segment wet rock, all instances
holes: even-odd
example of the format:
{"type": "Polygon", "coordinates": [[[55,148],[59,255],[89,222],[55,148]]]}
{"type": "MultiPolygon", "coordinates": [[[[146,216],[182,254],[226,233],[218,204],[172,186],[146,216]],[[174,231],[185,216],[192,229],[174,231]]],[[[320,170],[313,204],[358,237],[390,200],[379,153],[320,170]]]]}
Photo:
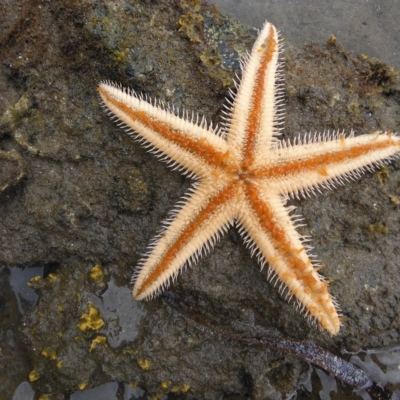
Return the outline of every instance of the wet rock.
{"type": "MultiPolygon", "coordinates": [[[[5,31],[0,52],[1,62],[0,142],[3,154],[16,154],[21,163],[12,161],[1,171],[9,188],[0,195],[0,264],[30,266],[40,262],[57,265],[42,281],[34,282],[41,299],[19,325],[32,365],[40,377],[31,385],[40,393],[59,400],[78,390],[114,381],[139,385],[149,396],[177,393],[184,398],[214,399],[228,396],[278,399],[293,391],[308,368],[303,362],[277,352],[234,343],[185,318],[161,298],[139,304],[133,301],[128,291],[132,269],[190,182],[168,169],[107,118],[100,107],[96,91],[97,82],[107,78],[221,123],[223,98],[239,65],[239,56],[252,46],[256,32],[221,15],[217,10],[195,1],[122,2],[42,3],[20,0],[17,14],[5,31]],[[98,331],[82,332],[77,326],[91,303],[105,323],[98,331]],[[100,265],[105,274],[99,283],[89,276],[94,266],[100,265]],[[24,179],[12,180],[24,170],[24,179]]],[[[333,281],[329,290],[338,298],[346,318],[339,336],[332,338],[312,326],[280,296],[249,255],[235,229],[231,229],[211,253],[181,275],[172,288],[186,303],[209,323],[225,329],[285,335],[314,341],[338,355],[343,347],[352,350],[381,346],[399,341],[400,322],[395,311],[399,308],[397,259],[399,252],[399,208],[391,199],[400,198],[398,162],[394,162],[384,177],[370,174],[358,181],[303,201],[292,200],[308,223],[300,232],[313,235],[315,250],[325,267],[323,274],[333,281]],[[367,228],[378,224],[388,228],[386,233],[367,228]]],[[[342,130],[366,133],[378,130],[399,130],[399,83],[396,73],[384,63],[350,55],[332,39],[325,45],[309,44],[302,48],[287,47],[284,56],[286,63],[286,127],[283,137],[286,141],[310,131],[342,130]]]]}

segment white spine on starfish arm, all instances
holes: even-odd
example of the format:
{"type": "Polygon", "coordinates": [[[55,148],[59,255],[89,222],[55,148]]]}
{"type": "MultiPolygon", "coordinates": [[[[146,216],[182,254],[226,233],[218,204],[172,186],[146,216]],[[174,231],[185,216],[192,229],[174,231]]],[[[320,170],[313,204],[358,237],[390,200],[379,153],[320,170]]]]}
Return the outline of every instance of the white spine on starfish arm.
{"type": "Polygon", "coordinates": [[[348,137],[341,133],[308,135],[296,138],[292,143],[278,140],[284,118],[283,103],[284,97],[282,63],[280,59],[281,44],[274,26],[266,22],[251,52],[242,63],[242,79],[235,82],[237,94],[232,93],[226,109],[222,128],[215,128],[197,116],[181,113],[181,119],[174,108],[164,107],[157,101],[147,102],[145,97],[107,82],[101,83],[98,89],[105,108],[149,151],[168,164],[195,179],[194,185],[176,206],[168,219],[164,222],[162,231],[154,238],[137,267],[133,277],[133,295],[138,300],[155,296],[174,279],[184,266],[194,264],[199,257],[209,252],[221,235],[233,224],[237,226],[246,246],[262,266],[269,264],[268,279],[279,286],[279,292],[290,300],[295,299],[299,310],[331,334],[337,334],[341,325],[338,302],[327,291],[328,282],[317,272],[320,266],[311,253],[310,239],[299,234],[296,229],[303,220],[300,216],[291,214],[295,208],[285,206],[288,196],[311,195],[321,187],[333,188],[335,184],[358,178],[364,170],[369,170],[399,155],[400,139],[393,133],[354,136],[352,131],[348,137]]]}

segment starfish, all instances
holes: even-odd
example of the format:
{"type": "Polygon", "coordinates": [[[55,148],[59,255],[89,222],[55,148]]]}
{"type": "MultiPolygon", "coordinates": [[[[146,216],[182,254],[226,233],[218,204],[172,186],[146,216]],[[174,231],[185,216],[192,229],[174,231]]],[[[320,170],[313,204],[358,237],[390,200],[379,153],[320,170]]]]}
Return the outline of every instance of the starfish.
{"type": "Polygon", "coordinates": [[[280,283],[281,293],[294,300],[305,315],[333,335],[339,332],[341,321],[339,306],[328,290],[328,282],[318,272],[320,265],[313,260],[307,238],[295,231],[299,217],[293,214],[294,207],[285,206],[289,197],[313,193],[319,187],[333,187],[336,182],[340,184],[395,157],[400,152],[400,138],[390,132],[347,136],[342,133],[311,135],[292,143],[279,140],[283,122],[283,107],[284,95],[281,53],[282,46],[275,27],[269,23],[265,23],[250,53],[242,63],[242,76],[225,116],[225,121],[221,127],[215,127],[194,115],[180,118],[175,109],[163,106],[157,101],[150,103],[142,96],[109,82],[102,82],[98,88],[104,107],[146,148],[174,168],[178,168],[194,180],[194,185],[177,206],[159,234],[149,246],[148,250],[137,266],[133,276],[133,296],[138,300],[154,297],[175,278],[184,265],[193,265],[198,258],[208,252],[229,226],[236,225],[246,245],[257,257],[262,268],[268,263],[268,278],[280,283]]]}

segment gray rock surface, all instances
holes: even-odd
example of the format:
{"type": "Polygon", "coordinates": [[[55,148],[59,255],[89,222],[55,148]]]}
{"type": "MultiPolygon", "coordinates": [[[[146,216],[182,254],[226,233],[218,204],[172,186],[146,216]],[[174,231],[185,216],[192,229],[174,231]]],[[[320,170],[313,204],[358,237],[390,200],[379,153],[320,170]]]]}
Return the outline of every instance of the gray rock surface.
{"type": "MultiPolygon", "coordinates": [[[[309,368],[305,363],[291,356],[230,341],[185,317],[161,297],[147,303],[136,304],[126,294],[133,266],[190,182],[155,159],[110,121],[101,109],[95,87],[100,80],[109,79],[219,122],[225,95],[235,73],[239,72],[239,58],[251,47],[256,35],[255,30],[237,23],[195,0],[128,1],[36,2],[21,0],[4,4],[0,22],[0,60],[0,189],[0,265],[28,267],[45,264],[46,277],[33,284],[41,298],[20,323],[16,305],[13,335],[20,335],[31,366],[41,377],[32,383],[37,393],[61,400],[82,387],[90,388],[112,381],[136,384],[152,396],[174,393],[182,398],[227,399],[256,398],[281,399],[294,390],[309,368]],[[100,330],[83,332],[77,327],[90,302],[99,309],[104,325],[100,330]],[[97,263],[105,273],[97,284],[89,275],[97,263]],[[94,339],[103,334],[108,341],[90,350],[94,339]],[[110,292],[115,293],[115,313],[110,302],[110,292]]],[[[195,268],[185,270],[171,289],[204,320],[227,331],[254,332],[311,340],[340,356],[341,349],[355,350],[391,344],[400,340],[399,297],[398,292],[400,164],[397,160],[384,170],[307,200],[292,200],[309,225],[301,231],[314,237],[315,252],[325,267],[322,274],[333,280],[329,290],[340,302],[345,318],[340,334],[333,338],[312,326],[268,284],[266,271],[260,273],[234,227],[195,268]]],[[[286,49],[286,140],[310,131],[341,130],[366,133],[378,130],[399,130],[399,79],[394,70],[377,60],[351,56],[333,40],[325,44],[286,49]]],[[[0,380],[15,388],[27,377],[27,367],[13,380],[0,371],[0,380]]],[[[12,293],[2,288],[5,304],[11,304],[12,293]]],[[[7,333],[7,322],[1,322],[0,336],[7,333]]]]}

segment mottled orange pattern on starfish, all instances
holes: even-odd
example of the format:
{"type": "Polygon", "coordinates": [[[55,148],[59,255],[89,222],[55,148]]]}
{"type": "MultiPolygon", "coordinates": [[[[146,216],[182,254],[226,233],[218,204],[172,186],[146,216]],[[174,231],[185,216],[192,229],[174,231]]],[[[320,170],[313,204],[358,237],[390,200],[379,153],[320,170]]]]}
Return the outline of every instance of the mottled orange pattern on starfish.
{"type": "Polygon", "coordinates": [[[296,230],[297,216],[290,215],[294,207],[284,207],[288,197],[313,192],[318,186],[329,187],[336,182],[341,183],[348,178],[358,177],[363,170],[391,159],[400,152],[400,139],[393,134],[377,132],[371,135],[347,136],[341,134],[309,136],[293,144],[278,140],[283,120],[282,104],[284,97],[282,82],[282,64],[279,60],[280,44],[276,30],[272,24],[266,23],[255,43],[251,53],[243,63],[243,75],[226,117],[224,127],[217,129],[197,118],[181,118],[174,112],[155,103],[151,104],[135,93],[107,82],[101,83],[98,90],[105,106],[144,146],[158,156],[195,178],[194,185],[161,232],[154,240],[134,273],[133,296],[139,300],[156,295],[174,278],[185,264],[191,264],[210,249],[228,227],[235,224],[252,254],[256,253],[261,266],[269,265],[269,278],[280,282],[280,290],[296,300],[301,310],[331,334],[337,334],[340,326],[337,304],[328,291],[328,283],[318,273],[319,266],[311,260],[306,241],[296,230]]]}

